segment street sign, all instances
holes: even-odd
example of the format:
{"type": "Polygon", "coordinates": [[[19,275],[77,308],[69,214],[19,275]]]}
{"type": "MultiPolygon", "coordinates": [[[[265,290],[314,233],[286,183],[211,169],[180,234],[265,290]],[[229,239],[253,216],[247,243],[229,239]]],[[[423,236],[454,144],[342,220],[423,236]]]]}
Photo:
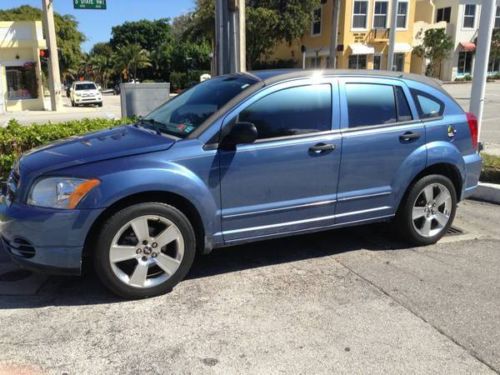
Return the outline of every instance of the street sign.
{"type": "Polygon", "coordinates": [[[74,9],[94,9],[105,10],[106,8],[106,0],[73,0],[74,4],[74,9]]]}

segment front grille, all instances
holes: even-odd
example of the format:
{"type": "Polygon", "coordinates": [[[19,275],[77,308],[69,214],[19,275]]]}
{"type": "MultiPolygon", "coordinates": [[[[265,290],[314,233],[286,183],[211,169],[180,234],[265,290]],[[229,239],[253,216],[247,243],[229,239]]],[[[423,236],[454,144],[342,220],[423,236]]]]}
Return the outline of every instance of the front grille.
{"type": "Polygon", "coordinates": [[[35,257],[36,251],[32,244],[28,241],[20,238],[16,238],[11,241],[8,240],[4,237],[2,237],[2,241],[5,249],[12,254],[18,256],[26,258],[30,258],[35,257]]]}

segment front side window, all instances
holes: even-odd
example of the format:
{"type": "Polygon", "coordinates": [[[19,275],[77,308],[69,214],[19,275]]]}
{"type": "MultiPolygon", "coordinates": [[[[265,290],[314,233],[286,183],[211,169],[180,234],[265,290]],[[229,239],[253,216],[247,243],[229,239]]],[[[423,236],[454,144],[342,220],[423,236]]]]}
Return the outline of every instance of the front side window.
{"type": "Polygon", "coordinates": [[[312,85],[289,88],[272,93],[260,99],[239,113],[238,121],[243,122],[250,122],[254,124],[258,131],[258,139],[266,139],[312,133],[331,130],[332,110],[332,98],[331,87],[329,84],[312,85]]]}
{"type": "Polygon", "coordinates": [[[476,5],[472,4],[466,4],[465,7],[464,13],[463,26],[465,28],[474,28],[475,22],[476,9],[476,5]]]}
{"type": "Polygon", "coordinates": [[[7,95],[8,100],[34,99],[38,97],[38,86],[36,77],[35,64],[27,64],[22,67],[6,67],[7,95]]]}
{"type": "Polygon", "coordinates": [[[353,28],[356,29],[366,29],[367,27],[367,17],[368,1],[354,1],[353,18],[353,28]]]}
{"type": "Polygon", "coordinates": [[[317,35],[321,34],[321,26],[322,12],[322,8],[320,7],[313,11],[312,26],[312,35],[317,35]]]}
{"type": "Polygon", "coordinates": [[[142,126],[153,129],[160,132],[182,138],[186,137],[202,124],[205,120],[217,111],[232,99],[251,86],[258,82],[258,80],[248,75],[233,75],[229,76],[222,76],[211,79],[198,84],[162,105],[142,119],[140,123],[142,126]]]}
{"type": "Polygon", "coordinates": [[[407,24],[408,2],[404,2],[400,1],[398,2],[397,11],[397,28],[405,29],[407,26],[407,24]]]}
{"type": "Polygon", "coordinates": [[[349,69],[366,69],[367,65],[367,55],[350,55],[349,57],[349,61],[348,63],[349,69]]]}
{"type": "Polygon", "coordinates": [[[374,16],[374,22],[373,27],[377,29],[382,29],[387,27],[387,16],[388,2],[386,1],[376,1],[375,3],[374,16]]]}
{"type": "Polygon", "coordinates": [[[444,7],[446,8],[441,8],[437,9],[436,20],[436,22],[439,22],[444,21],[448,23],[450,23],[451,19],[451,7],[444,7]]]}
{"type": "Polygon", "coordinates": [[[429,94],[418,90],[411,90],[413,95],[416,106],[419,113],[420,118],[430,118],[439,117],[443,115],[444,109],[444,104],[440,100],[429,94]]]}

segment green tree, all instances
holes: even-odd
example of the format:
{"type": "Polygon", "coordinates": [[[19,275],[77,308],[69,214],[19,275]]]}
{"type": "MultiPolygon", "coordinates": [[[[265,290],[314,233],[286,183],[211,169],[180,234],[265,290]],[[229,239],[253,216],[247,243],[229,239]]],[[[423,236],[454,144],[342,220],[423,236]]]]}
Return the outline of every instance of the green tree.
{"type": "Polygon", "coordinates": [[[155,20],[143,20],[130,22],[126,22],[121,25],[115,26],[112,29],[112,37],[109,44],[115,49],[121,46],[132,44],[138,44],[143,49],[151,51],[157,46],[170,42],[172,39],[171,27],[168,19],[166,18],[155,20]]]}
{"type": "MultiPolygon", "coordinates": [[[[81,44],[86,40],[85,35],[78,30],[78,23],[72,15],[61,15],[55,12],[54,14],[57,42],[60,53],[59,58],[61,71],[64,75],[70,71],[74,71],[78,69],[82,58],[81,44]]],[[[24,5],[16,8],[4,10],[0,10],[0,20],[5,21],[41,21],[42,17],[41,10],[27,5],[24,5]]]]}
{"type": "Polygon", "coordinates": [[[490,63],[500,60],[500,29],[498,28],[493,30],[493,34],[492,36],[490,53],[489,60],[490,63]]]}
{"type": "MultiPolygon", "coordinates": [[[[246,6],[247,67],[251,68],[260,58],[271,52],[274,46],[283,41],[290,43],[301,36],[310,27],[312,11],[320,4],[320,0],[246,0],[246,6]]],[[[185,36],[196,43],[201,38],[206,38],[213,43],[214,38],[215,6],[215,0],[197,0],[195,10],[191,17],[192,22],[190,27],[186,30],[185,36]]]]}
{"type": "Polygon", "coordinates": [[[114,61],[114,66],[118,73],[126,79],[130,79],[131,72],[133,74],[133,78],[138,78],[137,74],[138,70],[152,66],[148,51],[144,49],[138,44],[127,44],[117,48],[113,61],[114,61]]]}
{"type": "Polygon", "coordinates": [[[448,57],[454,46],[452,38],[446,34],[446,30],[443,28],[437,29],[435,28],[426,30],[424,36],[422,45],[415,47],[413,51],[417,56],[424,58],[429,59],[429,63],[426,69],[426,75],[433,77],[439,77],[441,68],[442,61],[448,57]]]}

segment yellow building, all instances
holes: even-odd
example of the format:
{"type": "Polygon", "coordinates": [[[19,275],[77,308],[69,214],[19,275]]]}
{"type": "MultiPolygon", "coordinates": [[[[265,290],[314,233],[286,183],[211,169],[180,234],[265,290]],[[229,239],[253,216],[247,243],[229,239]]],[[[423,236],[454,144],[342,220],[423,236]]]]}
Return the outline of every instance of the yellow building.
{"type": "Polygon", "coordinates": [[[40,54],[40,49],[46,49],[46,43],[43,37],[42,26],[41,22],[35,21],[26,21],[4,22],[0,21],[0,113],[7,111],[36,110],[43,110],[44,106],[40,54]]]}
{"type": "MultiPolygon", "coordinates": [[[[386,69],[388,48],[391,11],[391,0],[342,0],[340,8],[338,46],[337,44],[337,68],[370,69],[386,69]]],[[[327,67],[330,51],[330,44],[332,28],[332,14],[333,0],[323,0],[321,6],[314,12],[311,26],[300,39],[290,45],[285,43],[278,46],[268,60],[274,60],[281,59],[286,60],[293,59],[297,66],[302,66],[302,54],[301,47],[305,46],[305,64],[307,68],[321,67],[327,67]]],[[[416,4],[416,0],[400,0],[398,3],[394,66],[394,70],[410,72],[412,43],[414,38],[413,27],[416,4]]]]}

